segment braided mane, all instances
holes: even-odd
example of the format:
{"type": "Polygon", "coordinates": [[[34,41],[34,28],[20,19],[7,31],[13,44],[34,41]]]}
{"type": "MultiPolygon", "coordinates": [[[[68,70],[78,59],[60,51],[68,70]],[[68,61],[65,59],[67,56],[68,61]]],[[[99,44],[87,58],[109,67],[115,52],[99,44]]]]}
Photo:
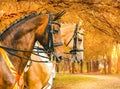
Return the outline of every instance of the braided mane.
{"type": "Polygon", "coordinates": [[[3,36],[8,34],[10,33],[6,33],[6,32],[11,29],[11,30],[14,30],[12,29],[11,28],[17,24],[23,21],[29,20],[28,19],[38,15],[40,15],[36,13],[32,13],[28,15],[22,18],[21,18],[18,20],[14,22],[4,30],[1,32],[0,37],[0,41],[3,37],[3,36]]]}

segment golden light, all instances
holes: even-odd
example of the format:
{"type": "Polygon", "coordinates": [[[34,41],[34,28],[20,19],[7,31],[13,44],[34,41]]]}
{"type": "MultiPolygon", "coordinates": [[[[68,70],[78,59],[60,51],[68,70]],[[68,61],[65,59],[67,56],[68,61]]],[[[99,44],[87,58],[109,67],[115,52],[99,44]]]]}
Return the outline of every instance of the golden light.
{"type": "Polygon", "coordinates": [[[117,66],[118,58],[116,46],[113,46],[112,55],[111,54],[112,60],[111,59],[112,64],[111,71],[112,73],[116,73],[117,70],[117,66]]]}
{"type": "Polygon", "coordinates": [[[118,51],[117,49],[118,53],[118,57],[120,54],[120,44],[118,44],[118,49],[117,47],[118,51]]]}
{"type": "Polygon", "coordinates": [[[112,56],[111,54],[112,58],[113,59],[117,59],[118,58],[117,53],[116,47],[114,45],[112,52],[112,56]]]}

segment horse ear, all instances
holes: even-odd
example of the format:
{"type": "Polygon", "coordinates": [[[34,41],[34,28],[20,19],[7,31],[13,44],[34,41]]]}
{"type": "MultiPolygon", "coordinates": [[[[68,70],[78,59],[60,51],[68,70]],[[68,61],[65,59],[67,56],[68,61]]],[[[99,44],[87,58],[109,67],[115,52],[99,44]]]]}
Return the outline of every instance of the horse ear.
{"type": "Polygon", "coordinates": [[[67,11],[63,10],[59,12],[55,15],[55,16],[53,20],[54,21],[55,21],[61,18],[66,12],[67,11]]]}

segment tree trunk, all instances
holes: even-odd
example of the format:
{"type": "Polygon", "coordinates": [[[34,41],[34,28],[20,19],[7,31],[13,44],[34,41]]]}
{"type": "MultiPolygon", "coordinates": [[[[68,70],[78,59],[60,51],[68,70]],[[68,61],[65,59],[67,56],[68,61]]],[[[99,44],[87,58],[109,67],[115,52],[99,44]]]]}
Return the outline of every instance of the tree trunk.
{"type": "Polygon", "coordinates": [[[87,73],[89,73],[89,64],[90,63],[86,62],[87,68],[87,73]]]}
{"type": "Polygon", "coordinates": [[[71,64],[70,66],[71,61],[69,59],[68,61],[68,65],[69,73],[71,73],[71,64]]]}
{"type": "Polygon", "coordinates": [[[59,63],[56,63],[56,72],[59,72],[59,63]]]}
{"type": "Polygon", "coordinates": [[[80,73],[83,73],[83,61],[81,59],[80,68],[80,73]]]}
{"type": "Polygon", "coordinates": [[[96,64],[96,72],[98,72],[99,66],[99,61],[97,59],[96,64]]]}
{"type": "Polygon", "coordinates": [[[111,65],[112,67],[111,62],[111,58],[109,58],[107,62],[108,66],[108,73],[111,74],[111,65]]]}
{"type": "Polygon", "coordinates": [[[104,74],[106,74],[107,73],[106,68],[106,60],[104,60],[104,74]]]}
{"type": "Polygon", "coordinates": [[[87,62],[87,71],[88,73],[91,72],[91,62],[87,62]]]}
{"type": "Polygon", "coordinates": [[[97,72],[98,70],[99,64],[98,60],[94,61],[93,62],[93,68],[94,72],[97,72]]]}
{"type": "Polygon", "coordinates": [[[93,60],[91,60],[91,65],[90,63],[91,68],[91,72],[95,71],[94,70],[93,60]]]}
{"type": "Polygon", "coordinates": [[[89,65],[89,71],[92,72],[92,65],[91,67],[92,63],[90,60],[89,65]]]}
{"type": "Polygon", "coordinates": [[[117,73],[120,73],[120,56],[118,56],[117,68],[117,73]]]}
{"type": "Polygon", "coordinates": [[[68,62],[65,60],[64,61],[64,69],[63,67],[64,72],[67,71],[68,62]]]}
{"type": "Polygon", "coordinates": [[[120,44],[117,42],[116,48],[118,57],[117,66],[117,73],[120,73],[120,44]]]}
{"type": "Polygon", "coordinates": [[[92,72],[95,72],[96,66],[95,65],[95,61],[92,61],[92,70],[93,68],[92,72]]]}
{"type": "Polygon", "coordinates": [[[75,71],[75,64],[76,63],[72,62],[72,72],[74,75],[75,71]]]}

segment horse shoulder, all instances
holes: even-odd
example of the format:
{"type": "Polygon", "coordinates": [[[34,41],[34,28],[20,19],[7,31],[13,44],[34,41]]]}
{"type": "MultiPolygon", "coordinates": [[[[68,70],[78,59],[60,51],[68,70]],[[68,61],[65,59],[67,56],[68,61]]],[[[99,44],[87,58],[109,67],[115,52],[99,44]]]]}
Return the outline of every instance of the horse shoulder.
{"type": "Polygon", "coordinates": [[[0,84],[1,84],[0,87],[0,89],[7,89],[5,88],[12,89],[14,86],[15,82],[15,78],[14,77],[7,66],[4,60],[4,59],[0,53],[0,84]],[[3,85],[5,84],[9,86],[2,86],[1,85],[3,85]]]}
{"type": "MultiPolygon", "coordinates": [[[[29,82],[29,86],[31,89],[39,89],[41,86],[41,88],[46,84],[47,84],[48,81],[50,77],[51,73],[51,71],[45,63],[40,63],[32,62],[32,64],[29,70],[28,71],[27,75],[28,79],[27,81],[29,82]],[[30,87],[34,86],[34,88],[32,88],[30,87]]],[[[32,59],[40,59],[39,57],[37,58],[37,56],[33,55],[32,54],[32,59]]]]}

